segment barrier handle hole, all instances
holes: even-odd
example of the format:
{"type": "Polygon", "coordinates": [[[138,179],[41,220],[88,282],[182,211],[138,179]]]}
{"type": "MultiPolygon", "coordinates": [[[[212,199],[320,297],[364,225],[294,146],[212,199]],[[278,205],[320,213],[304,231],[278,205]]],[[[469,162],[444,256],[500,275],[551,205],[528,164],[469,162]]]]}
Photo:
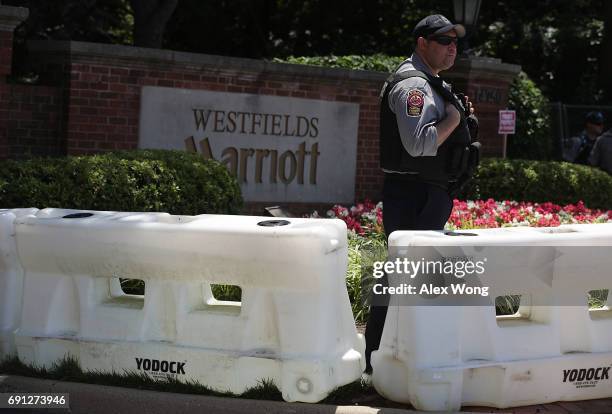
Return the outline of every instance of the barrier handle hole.
{"type": "Polygon", "coordinates": [[[83,212],[85,213],[74,213],[63,216],[62,218],[66,219],[70,219],[83,218],[90,217],[94,215],[93,213],[87,213],[83,212]]]}
{"type": "Polygon", "coordinates": [[[466,232],[460,232],[462,233],[452,231],[448,231],[444,233],[447,236],[478,236],[478,234],[466,232]]]}
{"type": "Polygon", "coordinates": [[[210,286],[214,299],[220,301],[225,301],[236,302],[240,303],[242,300],[242,290],[239,286],[235,285],[223,284],[211,284],[210,286]]]}
{"type": "Polygon", "coordinates": [[[290,222],[286,220],[267,220],[256,223],[259,226],[267,227],[271,227],[284,226],[290,224],[290,222]]]}

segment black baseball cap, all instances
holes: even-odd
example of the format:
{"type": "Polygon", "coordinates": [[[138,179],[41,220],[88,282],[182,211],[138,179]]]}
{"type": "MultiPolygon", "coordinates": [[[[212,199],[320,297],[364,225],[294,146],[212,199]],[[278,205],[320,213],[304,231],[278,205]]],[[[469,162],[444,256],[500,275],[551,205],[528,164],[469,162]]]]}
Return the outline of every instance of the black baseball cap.
{"type": "Polygon", "coordinates": [[[590,111],[586,116],[585,120],[590,123],[600,125],[604,123],[604,117],[602,113],[598,111],[590,111]]]}
{"type": "Polygon", "coordinates": [[[437,14],[428,16],[418,22],[413,31],[413,35],[415,39],[419,37],[427,37],[436,34],[442,34],[450,31],[455,30],[459,38],[464,37],[466,32],[464,26],[460,24],[454,24],[448,19],[442,15],[437,14]]]}

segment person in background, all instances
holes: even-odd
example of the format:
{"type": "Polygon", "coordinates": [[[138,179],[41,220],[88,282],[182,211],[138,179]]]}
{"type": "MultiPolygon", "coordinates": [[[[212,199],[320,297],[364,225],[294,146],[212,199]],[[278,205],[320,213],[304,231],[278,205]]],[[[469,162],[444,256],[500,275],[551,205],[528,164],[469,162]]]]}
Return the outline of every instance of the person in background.
{"type": "Polygon", "coordinates": [[[612,129],[610,129],[596,139],[588,160],[591,165],[599,168],[605,171],[609,174],[612,174],[612,129]]]}
{"type": "Polygon", "coordinates": [[[577,136],[570,138],[570,139],[564,149],[563,156],[564,161],[587,165],[589,164],[589,156],[593,148],[596,138],[602,134],[603,130],[604,118],[602,113],[598,111],[592,111],[587,114],[585,118],[585,129],[577,136]]]}

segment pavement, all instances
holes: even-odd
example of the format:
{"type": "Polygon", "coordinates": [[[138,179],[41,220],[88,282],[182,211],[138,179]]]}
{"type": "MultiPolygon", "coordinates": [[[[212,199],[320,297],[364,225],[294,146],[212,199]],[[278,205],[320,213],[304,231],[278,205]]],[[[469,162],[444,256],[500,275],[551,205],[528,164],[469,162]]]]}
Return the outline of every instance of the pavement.
{"type": "MultiPolygon", "coordinates": [[[[153,391],[119,387],[59,381],[11,375],[0,375],[0,393],[18,392],[41,393],[69,393],[70,409],[56,409],[52,410],[36,409],[0,409],[0,413],[37,414],[43,413],[114,414],[142,413],[153,414],[241,414],[245,413],[288,414],[412,414],[425,412],[391,407],[375,407],[363,405],[334,405],[280,402],[276,401],[242,399],[238,398],[227,398],[153,391]]],[[[612,398],[577,402],[563,402],[506,409],[494,409],[482,407],[465,407],[462,413],[488,412],[493,413],[536,414],[612,414],[612,398]]],[[[387,401],[380,398],[376,403],[387,401]]]]}
{"type": "Polygon", "coordinates": [[[422,413],[424,412],[392,408],[377,408],[366,406],[346,406],[300,403],[292,403],[273,401],[215,397],[187,394],[170,393],[119,387],[49,380],[10,375],[0,376],[0,393],[17,392],[69,393],[70,410],[52,410],[34,409],[30,410],[22,409],[9,411],[0,409],[0,413],[13,412],[20,414],[30,413],[39,414],[43,412],[55,413],[96,414],[132,414],[136,413],[159,414],[242,414],[247,413],[264,414],[395,414],[422,413]]]}

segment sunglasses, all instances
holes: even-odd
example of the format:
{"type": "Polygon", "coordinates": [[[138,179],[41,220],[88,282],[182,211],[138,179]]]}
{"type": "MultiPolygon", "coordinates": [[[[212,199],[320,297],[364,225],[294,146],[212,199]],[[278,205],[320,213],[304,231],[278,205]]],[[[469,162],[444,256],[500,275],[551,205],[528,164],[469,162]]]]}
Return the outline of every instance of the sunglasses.
{"type": "Polygon", "coordinates": [[[432,40],[442,45],[448,46],[452,43],[457,46],[458,41],[458,37],[440,35],[442,36],[432,36],[428,37],[428,40],[432,40]]]}

